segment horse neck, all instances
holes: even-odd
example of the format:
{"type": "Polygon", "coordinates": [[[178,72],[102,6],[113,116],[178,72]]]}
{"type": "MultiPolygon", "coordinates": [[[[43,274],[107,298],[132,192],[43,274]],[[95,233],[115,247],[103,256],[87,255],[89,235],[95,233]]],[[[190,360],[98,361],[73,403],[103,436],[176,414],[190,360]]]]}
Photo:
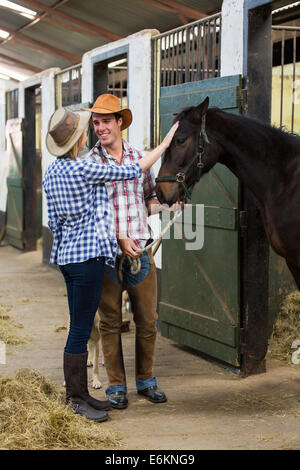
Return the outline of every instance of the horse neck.
{"type": "Polygon", "coordinates": [[[215,138],[222,150],[218,161],[228,167],[251,191],[259,201],[266,201],[268,194],[272,192],[280,178],[280,166],[269,156],[276,157],[273,153],[276,146],[273,144],[271,149],[270,136],[271,128],[252,120],[244,117],[222,112],[217,112],[212,118],[207,120],[208,124],[208,129],[212,130],[212,137],[215,138]]]}

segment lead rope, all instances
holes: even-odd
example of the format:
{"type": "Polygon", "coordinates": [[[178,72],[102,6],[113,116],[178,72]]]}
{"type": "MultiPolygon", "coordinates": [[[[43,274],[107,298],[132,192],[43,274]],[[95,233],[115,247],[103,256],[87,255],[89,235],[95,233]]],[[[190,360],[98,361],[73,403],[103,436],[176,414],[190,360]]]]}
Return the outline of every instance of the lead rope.
{"type": "MultiPolygon", "coordinates": [[[[146,246],[142,249],[137,249],[137,253],[141,255],[143,252],[151,248],[155,245],[156,245],[154,249],[153,250],[153,257],[161,244],[164,235],[171,227],[175,222],[177,218],[179,218],[182,214],[183,210],[179,210],[177,214],[172,218],[163,230],[158,238],[154,240],[150,244],[146,246]]],[[[130,256],[126,256],[128,261],[130,265],[130,270],[133,275],[138,274],[141,268],[141,262],[140,257],[138,258],[131,258],[130,256]]],[[[124,263],[125,256],[123,256],[119,268],[119,276],[120,278],[123,261],[124,263]]]]}

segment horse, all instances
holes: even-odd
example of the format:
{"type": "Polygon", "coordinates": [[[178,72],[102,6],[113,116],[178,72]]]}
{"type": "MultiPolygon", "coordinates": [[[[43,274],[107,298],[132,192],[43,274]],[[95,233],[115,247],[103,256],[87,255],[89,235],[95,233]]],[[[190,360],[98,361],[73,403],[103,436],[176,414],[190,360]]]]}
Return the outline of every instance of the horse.
{"type": "Polygon", "coordinates": [[[156,193],[161,205],[166,203],[170,206],[177,201],[188,202],[196,182],[218,162],[225,165],[250,191],[255,199],[261,214],[268,241],[276,253],[285,258],[287,264],[300,290],[300,136],[288,133],[249,117],[229,113],[214,107],[209,108],[209,97],[198,105],[185,108],[176,115],[174,122],[179,121],[179,126],[165,155],[156,180],[156,193]]]}

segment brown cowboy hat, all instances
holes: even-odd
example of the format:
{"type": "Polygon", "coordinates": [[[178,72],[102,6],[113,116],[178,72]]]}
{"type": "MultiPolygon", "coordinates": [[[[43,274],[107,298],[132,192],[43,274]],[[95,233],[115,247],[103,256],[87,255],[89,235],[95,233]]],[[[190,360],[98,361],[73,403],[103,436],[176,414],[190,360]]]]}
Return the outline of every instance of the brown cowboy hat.
{"type": "Polygon", "coordinates": [[[96,100],[92,108],[86,109],[93,113],[102,114],[109,114],[116,113],[122,116],[122,122],[121,131],[129,127],[132,121],[132,114],[130,108],[121,108],[121,104],[120,100],[117,96],[110,94],[101,94],[96,100]]]}
{"type": "Polygon", "coordinates": [[[91,112],[87,110],[81,110],[73,112],[63,107],[59,107],[52,115],[49,121],[48,128],[48,132],[46,136],[46,147],[50,153],[56,156],[62,156],[69,152],[77,142],[87,127],[91,116],[91,112]]]}

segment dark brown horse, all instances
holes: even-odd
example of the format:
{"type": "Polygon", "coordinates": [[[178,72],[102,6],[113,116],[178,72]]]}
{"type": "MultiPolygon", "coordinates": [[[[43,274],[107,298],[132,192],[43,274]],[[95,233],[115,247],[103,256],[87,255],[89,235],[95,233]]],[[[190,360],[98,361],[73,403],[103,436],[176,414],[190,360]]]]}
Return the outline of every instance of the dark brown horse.
{"type": "Polygon", "coordinates": [[[284,258],[300,290],[300,136],[292,135],[250,118],[225,112],[217,108],[208,108],[209,101],[207,97],[202,103],[195,107],[186,108],[177,115],[174,121],[179,120],[180,124],[167,151],[157,179],[156,191],[160,202],[171,205],[178,200],[186,200],[193,188],[195,181],[208,171],[218,162],[229,168],[249,189],[258,202],[268,239],[275,252],[284,258]]]}

